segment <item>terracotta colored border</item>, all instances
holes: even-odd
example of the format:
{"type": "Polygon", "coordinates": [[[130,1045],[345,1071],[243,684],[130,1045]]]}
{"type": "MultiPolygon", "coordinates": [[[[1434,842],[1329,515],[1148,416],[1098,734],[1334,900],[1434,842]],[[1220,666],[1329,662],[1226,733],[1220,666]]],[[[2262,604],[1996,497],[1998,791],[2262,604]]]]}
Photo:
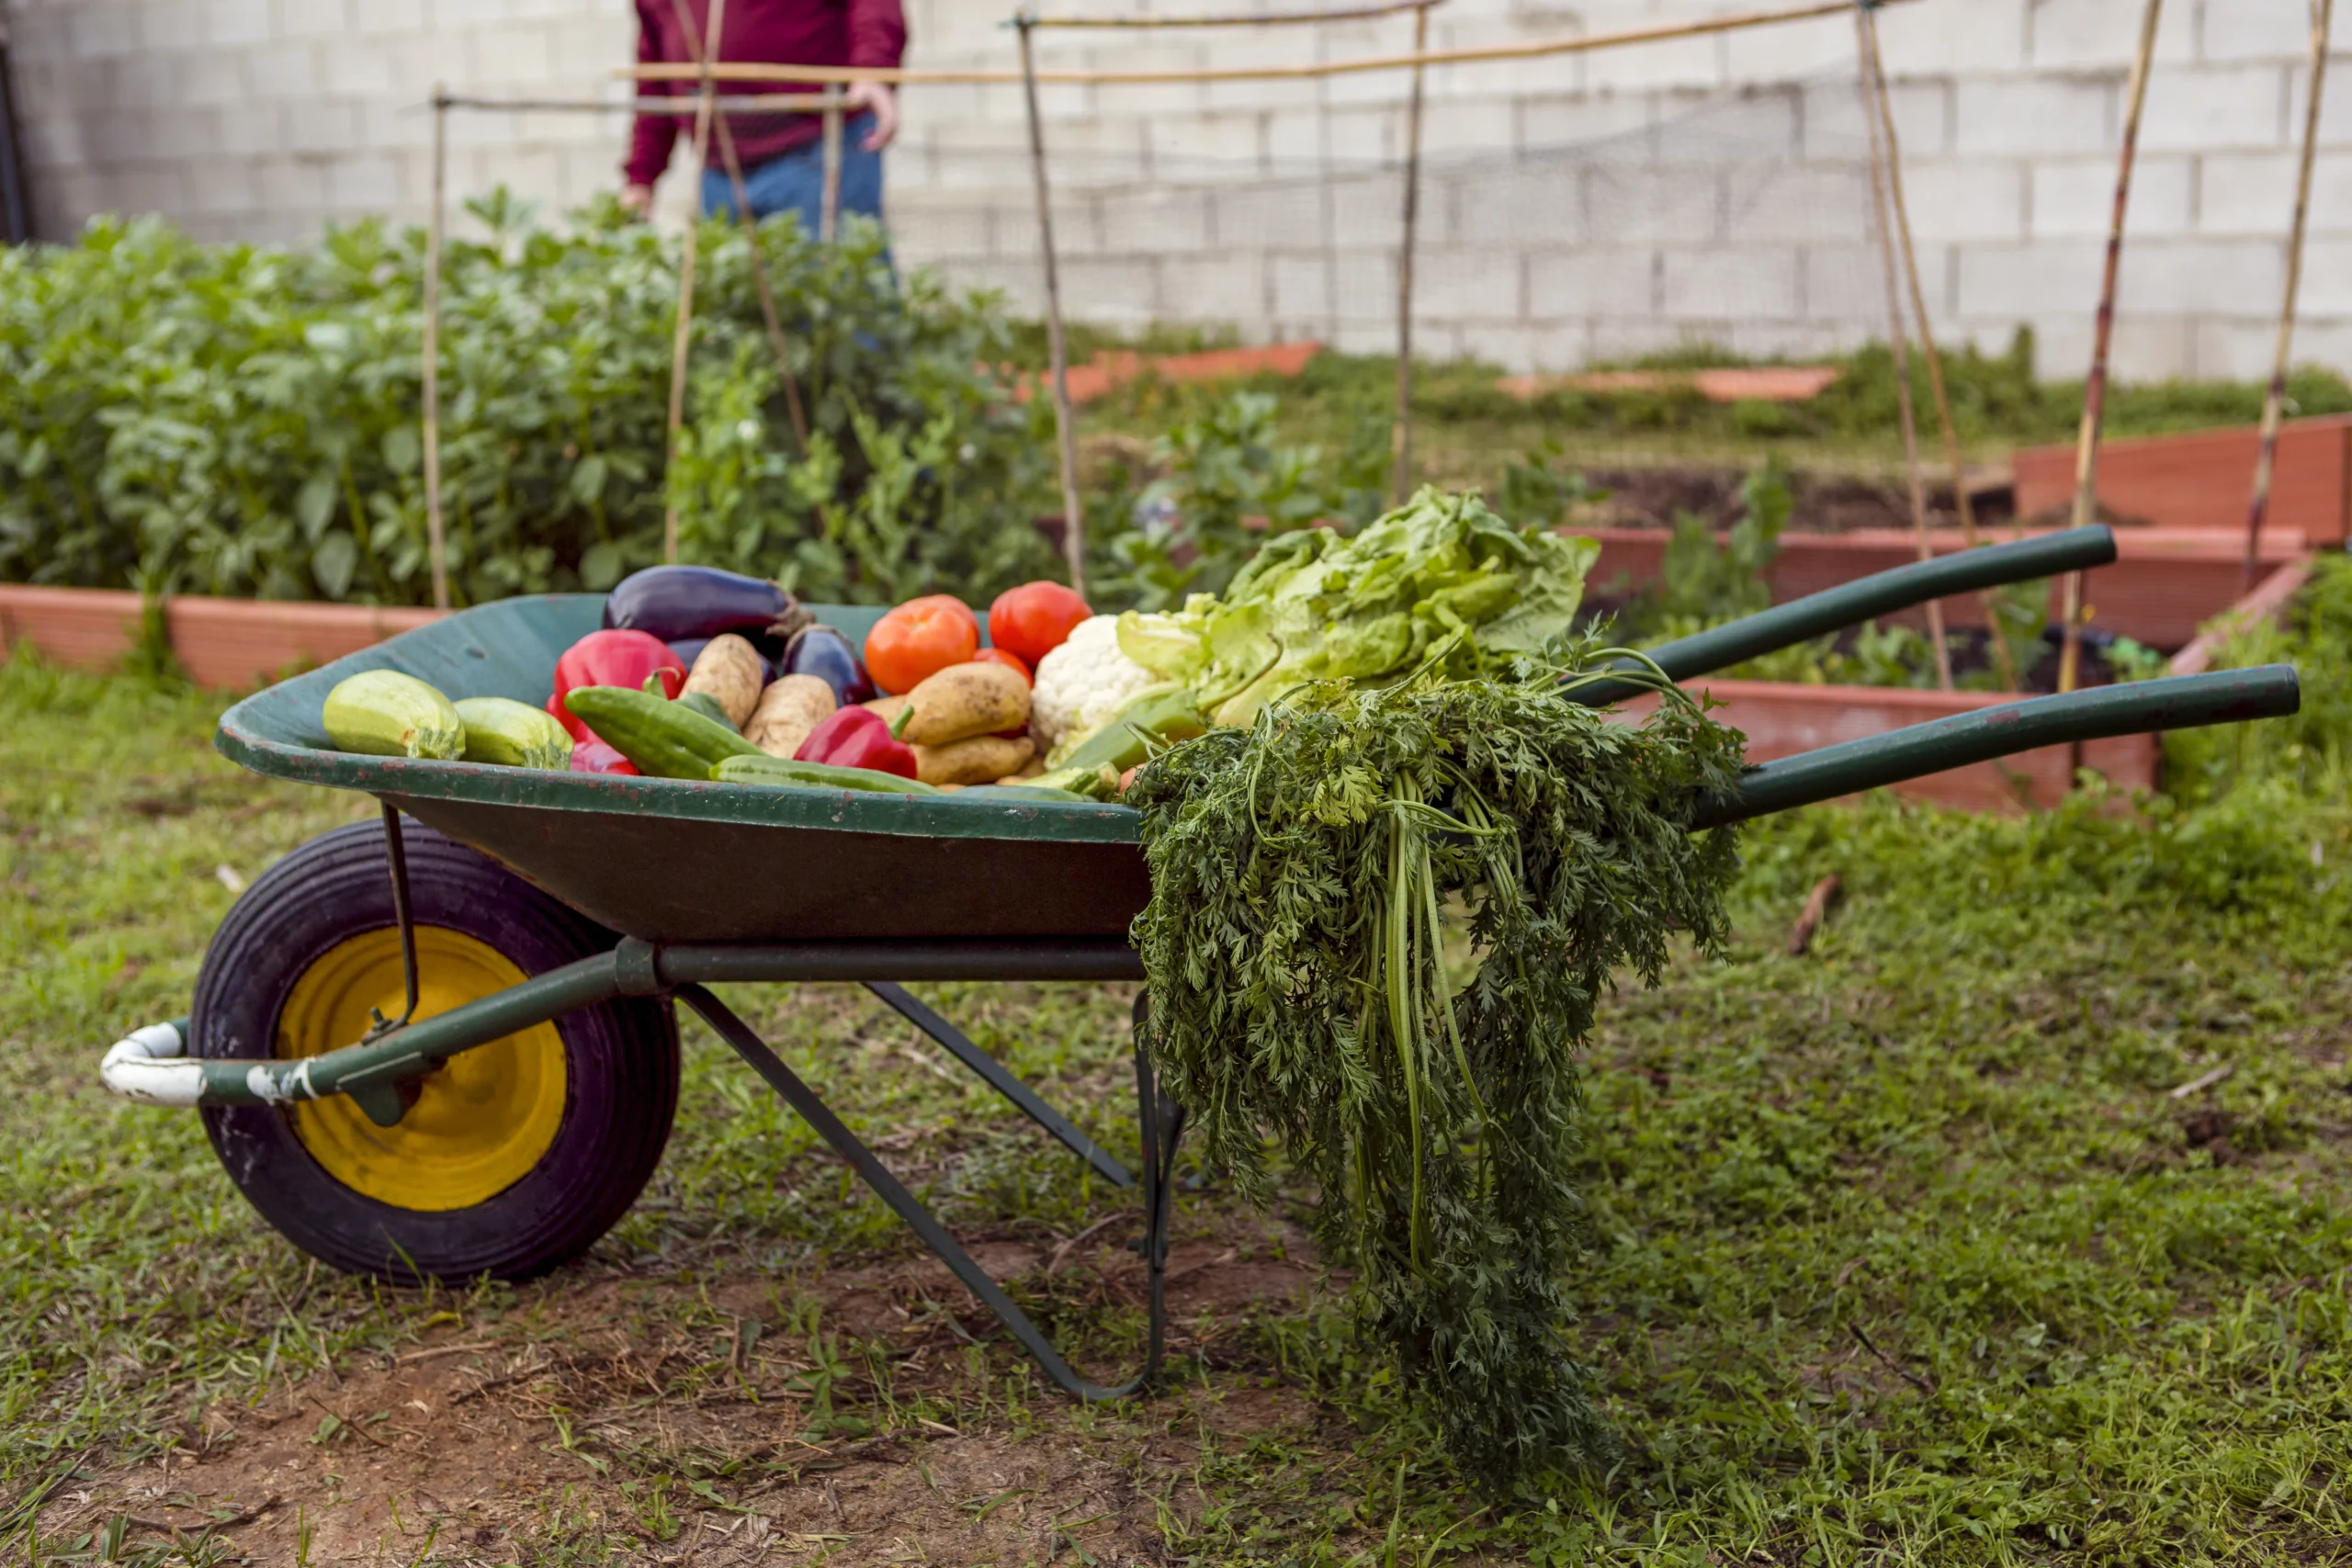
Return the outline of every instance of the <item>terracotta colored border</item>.
{"type": "MultiPolygon", "coordinates": [[[[2163,436],[2108,441],[2101,446],[2098,501],[2113,514],[2165,527],[2245,529],[2259,445],[2259,427],[2249,425],[2163,436]]],[[[2270,515],[2277,525],[2315,545],[2342,543],[2352,534],[2352,416],[2335,415],[2287,422],[2280,434],[2270,515]]],[[[2014,460],[2017,513],[2031,518],[2069,503],[2075,492],[2076,452],[2072,444],[2018,450],[2014,460]]]]}
{"type": "MultiPolygon", "coordinates": [[[[1073,402],[1083,405],[1148,374],[1171,383],[1240,379],[1264,374],[1295,378],[1324,346],[1320,342],[1310,341],[1179,355],[1147,355],[1129,350],[1098,352],[1090,361],[1069,367],[1068,389],[1073,402]]],[[[1012,391],[1016,402],[1028,402],[1043,384],[1042,375],[1023,376],[1012,391]]]]}
{"type": "MultiPolygon", "coordinates": [[[[2243,536],[2238,530],[2118,528],[2118,563],[2088,574],[2086,596],[2097,626],[2163,649],[2180,649],[2196,637],[2201,626],[2232,607],[2242,583],[2243,536]]],[[[1784,534],[1770,580],[1776,602],[1785,602],[1917,559],[1916,537],[1909,530],[1883,529],[1832,535],[1784,534]]],[[[1634,590],[1657,581],[1668,537],[1664,530],[1643,528],[1586,529],[1603,547],[1590,581],[1601,592],[1612,592],[1621,575],[1634,590]]],[[[2272,570],[2302,557],[2306,546],[2299,530],[2280,526],[2266,531],[2262,562],[2272,570]]],[[[1980,604],[1973,595],[1943,601],[1947,624],[1964,628],[1984,625],[1980,604]]],[[[1938,554],[1954,554],[1964,547],[1957,529],[1937,530],[1932,544],[1938,554]]],[[[1923,627],[1923,611],[1894,619],[1923,627]]]]}
{"type": "MultiPolygon", "coordinates": [[[[314,667],[435,619],[435,610],[224,599],[188,596],[167,599],[164,616],[173,649],[193,680],[209,687],[243,689],[269,682],[294,670],[314,667]]],[[[113,669],[139,638],[142,603],[136,592],[0,584],[0,646],[30,645],[54,662],[77,670],[113,669]]]]}
{"type": "MultiPolygon", "coordinates": [[[[1713,716],[1747,735],[1748,761],[1761,762],[2014,701],[2005,694],[1713,680],[1690,682],[1719,704],[1713,716]]],[[[2052,747],[1894,785],[1899,795],[1952,808],[2013,814],[2052,807],[2071,790],[2077,768],[2089,768],[2123,793],[2153,789],[2158,782],[2161,738],[2143,735],[2088,743],[2079,748],[2052,747]]],[[[1657,699],[1650,698],[1621,709],[1632,716],[1646,716],[1657,699]]]]}

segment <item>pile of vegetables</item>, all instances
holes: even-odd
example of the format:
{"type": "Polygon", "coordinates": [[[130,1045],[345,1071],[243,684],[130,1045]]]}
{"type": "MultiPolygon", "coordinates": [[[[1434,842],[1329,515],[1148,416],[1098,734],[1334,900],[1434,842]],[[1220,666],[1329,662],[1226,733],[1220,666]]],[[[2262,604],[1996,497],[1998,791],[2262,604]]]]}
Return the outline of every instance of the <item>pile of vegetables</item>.
{"type": "MultiPolygon", "coordinates": [[[[894,608],[876,624],[860,651],[774,582],[710,568],[666,565],[633,574],[606,597],[602,626],[559,657],[545,711],[495,697],[453,703],[424,682],[390,671],[368,671],[338,683],[323,703],[322,724],[341,750],[603,773],[633,774],[763,785],[930,794],[991,784],[1009,791],[1043,772],[1030,731],[1032,662],[1047,659],[1090,614],[1080,596],[1056,583],[1036,581],[1003,592],[989,609],[990,645],[983,648],[978,616],[953,596],[925,595],[894,608]],[[468,706],[499,724],[484,736],[518,736],[505,744],[472,743],[468,706]]],[[[1086,798],[1049,784],[1017,788],[1023,798],[1086,798]]],[[[1097,774],[1094,794],[1107,793],[1117,779],[1097,774]]]]}

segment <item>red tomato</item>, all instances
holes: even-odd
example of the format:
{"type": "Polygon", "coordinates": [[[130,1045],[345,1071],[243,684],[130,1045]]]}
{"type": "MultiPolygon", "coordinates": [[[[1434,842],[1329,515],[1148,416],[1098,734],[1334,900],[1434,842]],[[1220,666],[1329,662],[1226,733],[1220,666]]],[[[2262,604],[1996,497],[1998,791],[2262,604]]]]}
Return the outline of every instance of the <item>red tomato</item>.
{"type": "Polygon", "coordinates": [[[989,609],[989,634],[992,644],[1008,650],[1033,667],[1047,653],[1066,640],[1075,627],[1093,614],[1081,596],[1062,584],[1040,580],[1008,591],[996,599],[989,609]]]}
{"type": "Polygon", "coordinates": [[[1034,675],[1029,666],[1018,656],[1002,648],[993,646],[979,649],[972,661],[999,664],[1012,670],[1022,677],[1025,682],[1034,686],[1034,675]]]}
{"type": "Polygon", "coordinates": [[[905,694],[930,675],[955,664],[972,661],[978,648],[978,625],[973,611],[950,594],[913,599],[891,610],[876,624],[864,647],[868,675],[882,692],[892,694],[905,694]]]}

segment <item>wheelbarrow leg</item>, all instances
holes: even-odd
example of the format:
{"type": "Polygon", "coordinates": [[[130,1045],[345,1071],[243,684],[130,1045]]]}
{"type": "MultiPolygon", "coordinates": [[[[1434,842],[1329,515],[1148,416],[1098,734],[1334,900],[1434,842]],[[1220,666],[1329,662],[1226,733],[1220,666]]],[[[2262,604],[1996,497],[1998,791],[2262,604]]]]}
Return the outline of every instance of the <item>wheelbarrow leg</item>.
{"type": "Polygon", "coordinates": [[[865,982],[867,989],[903,1016],[1099,1173],[1122,1189],[1133,1189],[1136,1183],[1125,1166],[1095,1144],[1005,1066],[899,985],[889,982],[865,982]]]}
{"type": "Polygon", "coordinates": [[[1125,1397],[1141,1391],[1155,1378],[1163,1357],[1165,1323],[1164,1293],[1173,1156],[1185,1116],[1182,1106],[1169,1105],[1164,1116],[1144,1043],[1145,998],[1136,1001],[1136,1064],[1143,1163],[1144,1234],[1139,1248],[1148,1274],[1148,1342],[1145,1365],[1137,1377],[1116,1386],[1098,1385],[1080,1375],[926,1208],[747,1024],[706,987],[689,984],[674,992],[806,1120],[997,1317],[1060,1388],[1091,1403],[1125,1397]]]}

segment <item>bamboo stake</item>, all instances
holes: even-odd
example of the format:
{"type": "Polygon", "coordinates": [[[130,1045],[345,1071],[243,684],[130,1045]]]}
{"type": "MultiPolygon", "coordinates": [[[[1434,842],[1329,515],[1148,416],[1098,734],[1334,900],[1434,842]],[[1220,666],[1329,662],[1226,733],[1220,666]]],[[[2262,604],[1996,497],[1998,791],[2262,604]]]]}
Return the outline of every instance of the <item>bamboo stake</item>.
{"type": "MultiPolygon", "coordinates": [[[[502,98],[451,95],[446,100],[450,107],[516,113],[629,113],[640,115],[685,116],[698,112],[697,99],[665,96],[641,96],[627,100],[588,99],[502,98]]],[[[718,114],[822,110],[825,99],[820,96],[801,94],[759,94],[747,96],[721,94],[713,104],[718,114]]]]}
{"type": "Polygon", "coordinates": [[[843,127],[842,96],[839,87],[828,87],[822,122],[822,180],[819,231],[819,240],[828,245],[837,241],[840,195],[843,152],[842,140],[843,127]]]}
{"type": "MultiPolygon", "coordinates": [[[[1411,479],[1412,299],[1417,233],[1425,80],[1425,67],[1413,66],[1408,109],[1401,241],[1398,258],[1397,351],[1395,421],[1392,431],[1393,474],[1392,488],[1394,503],[1401,505],[1407,501],[1411,479]]],[[[1415,11],[1414,54],[1419,55],[1426,51],[1429,12],[1424,6],[1415,11]]]]}
{"type": "MultiPolygon", "coordinates": [[[[668,482],[676,462],[684,410],[701,216],[698,200],[689,217],[682,256],[665,448],[664,562],[673,563],[678,559],[680,523],[675,488],[668,482]]],[[[723,45],[723,26],[726,0],[711,0],[709,34],[700,53],[701,88],[695,122],[693,160],[697,180],[707,164],[716,97],[714,66],[723,45]]]]}
{"type": "Polygon", "coordinates": [[[1044,269],[1052,397],[1055,406],[1064,514],[1064,548],[1072,589],[1082,597],[1085,592],[1083,517],[1078,481],[1075,422],[1068,385],[1068,355],[1059,289],[1057,265],[1033,41],[1034,19],[1025,14],[1017,17],[1034,185],[1044,269]]]}
{"type": "Polygon", "coordinates": [[[2259,453],[2249,509],[2243,583],[2250,591],[2258,577],[2260,539],[2271,497],[2304,259],[2310,206],[2332,27],[2334,0],[2313,0],[2312,10],[2311,78],[2298,186],[2287,259],[2287,279],[2278,334],[2273,377],[2266,398],[2259,453]]]}
{"type": "MultiPolygon", "coordinates": [[[[746,230],[752,276],[765,330],[776,360],[789,419],[798,447],[807,450],[808,430],[797,379],[791,367],[787,343],[767,276],[763,250],[758,235],[758,226],[726,109],[729,104],[758,101],[720,99],[714,100],[716,132],[737,215],[746,230]]],[[[698,60],[709,58],[686,0],[673,0],[673,14],[698,60]]],[[[821,105],[822,97],[804,101],[821,105]]]]}
{"type": "MultiPolygon", "coordinates": [[[[1979,543],[1973,503],[1966,481],[1964,455],[1952,412],[1941,355],[1933,330],[1907,207],[1901,147],[1891,105],[1891,93],[1872,9],[1863,7],[1860,12],[1866,33],[1870,70],[1875,84],[1876,112],[1887,151],[1887,178],[1917,333],[1942,434],[1964,548],[1974,549],[1979,543]]],[[[1999,636],[1996,608],[1992,594],[1979,594],[1990,637],[1990,651],[2003,688],[2015,693],[2021,688],[2007,642],[1999,636]]]]}
{"type": "MultiPolygon", "coordinates": [[[[435,609],[446,611],[451,607],[447,568],[446,530],[442,499],[438,371],[441,277],[446,219],[447,135],[448,103],[444,85],[435,85],[432,183],[424,292],[422,390],[423,412],[423,456],[430,571],[435,609]]],[[[354,517],[354,528],[365,526],[365,520],[354,517]]]]}
{"type": "MultiPolygon", "coordinates": [[[[1134,85],[1222,81],[1297,80],[1440,64],[1472,63],[1539,58],[1733,32],[1758,27],[1844,15],[1855,0],[1815,0],[1811,3],[1782,10],[1733,14],[1671,25],[1500,45],[1399,55],[1368,56],[1348,61],[1204,71],[1159,70],[1126,72],[1061,70],[1034,73],[1036,82],[1050,85],[1134,85]]],[[[1029,79],[1021,73],[998,70],[884,69],[771,62],[723,62],[713,70],[718,81],[768,81],[783,74],[811,82],[848,84],[867,80],[892,85],[1018,85],[1029,79]]],[[[616,70],[615,77],[638,81],[699,80],[696,68],[655,62],[616,70]]],[[[1880,7],[1913,3],[1909,0],[1876,0],[1880,7]]]]}
{"type": "MultiPolygon", "coordinates": [[[[1869,131],[1873,202],[1879,228],[1893,358],[1911,509],[1919,560],[1930,561],[1934,555],[1910,378],[1910,361],[1890,195],[1889,157],[1880,116],[1868,108],[1882,90],[1869,6],[1858,6],[1855,12],[1859,62],[1869,131]]],[[[1941,603],[1931,599],[1925,607],[1939,689],[1951,692],[1954,683],[1941,603]]]]}
{"type": "MultiPolygon", "coordinates": [[[[2073,514],[2074,526],[2089,526],[2096,519],[2098,469],[2126,220],[2148,82],[2152,73],[2163,0],[2147,0],[2139,44],[2129,81],[2115,198],[2096,327],[2093,358],[2086,386],[2085,408],[2078,441],[2077,479],[2073,514]]],[[[2062,655],[2058,688],[2062,694],[2075,690],[2079,681],[2083,575],[2075,571],[2065,576],[2062,598],[2062,655]]]]}

